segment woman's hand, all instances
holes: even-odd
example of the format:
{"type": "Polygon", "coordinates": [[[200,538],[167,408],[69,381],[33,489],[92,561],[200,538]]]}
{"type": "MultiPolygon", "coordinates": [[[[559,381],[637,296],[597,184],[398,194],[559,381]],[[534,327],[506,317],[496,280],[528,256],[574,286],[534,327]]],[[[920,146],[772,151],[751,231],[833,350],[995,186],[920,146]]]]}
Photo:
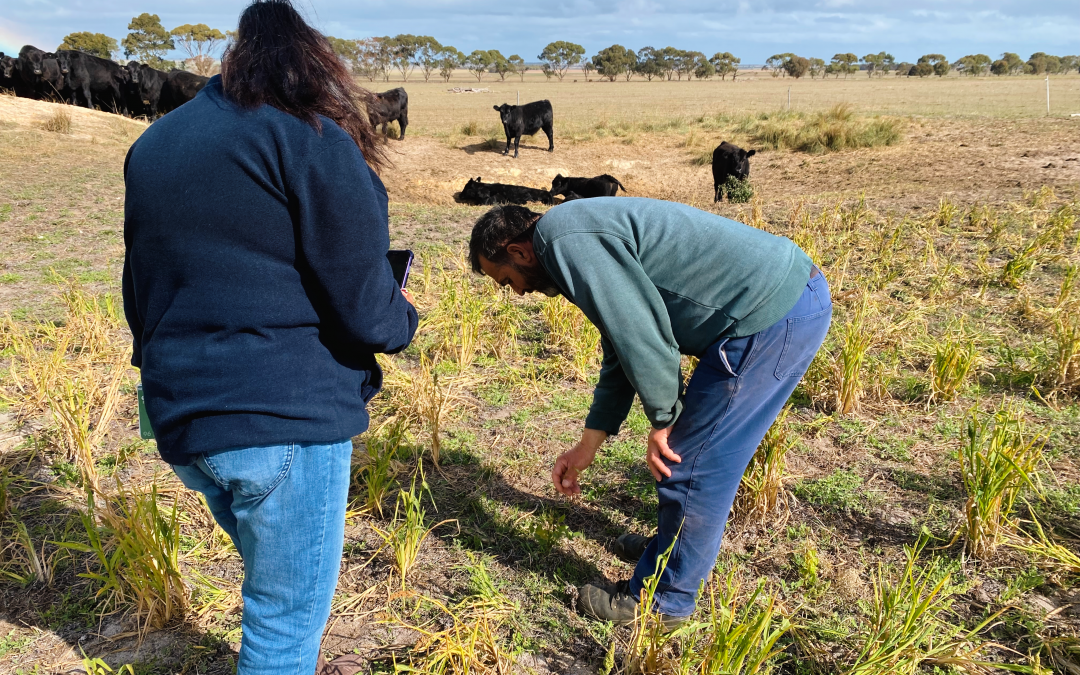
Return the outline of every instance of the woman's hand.
{"type": "Polygon", "coordinates": [[[646,459],[648,468],[658,483],[665,478],[671,476],[671,472],[662,459],[681,464],[681,457],[673,452],[668,445],[668,439],[671,431],[671,427],[663,429],[652,429],[649,434],[646,459]]]}
{"type": "Polygon", "coordinates": [[[582,493],[578,479],[579,473],[589,467],[595,459],[596,452],[608,436],[607,432],[599,430],[585,429],[579,442],[570,450],[559,456],[552,471],[552,479],[556,490],[562,494],[572,497],[582,493]]]}
{"type": "Polygon", "coordinates": [[[415,302],[410,292],[402,287],[401,291],[403,295],[409,303],[415,306],[415,302]]]}

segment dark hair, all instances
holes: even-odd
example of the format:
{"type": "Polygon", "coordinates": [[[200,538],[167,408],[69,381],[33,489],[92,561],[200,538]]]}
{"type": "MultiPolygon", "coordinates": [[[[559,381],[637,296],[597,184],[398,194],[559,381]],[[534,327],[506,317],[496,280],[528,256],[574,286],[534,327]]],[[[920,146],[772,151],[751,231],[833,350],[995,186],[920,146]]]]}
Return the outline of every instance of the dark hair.
{"type": "Polygon", "coordinates": [[[256,0],[241,13],[235,40],[222,57],[222,80],[225,93],[231,100],[246,108],[268,105],[299,118],[321,132],[320,114],[332,120],[354,139],[369,165],[378,171],[386,162],[382,137],[377,134],[364,110],[372,110],[376,100],[375,95],[357,85],[324,36],[306,23],[288,0],[256,0]]]}
{"type": "Polygon", "coordinates": [[[474,272],[481,273],[480,256],[496,264],[503,264],[509,260],[507,246],[512,243],[521,243],[532,239],[536,223],[541,215],[521,206],[507,205],[493,208],[479,219],[472,230],[469,247],[470,261],[474,272]]]}

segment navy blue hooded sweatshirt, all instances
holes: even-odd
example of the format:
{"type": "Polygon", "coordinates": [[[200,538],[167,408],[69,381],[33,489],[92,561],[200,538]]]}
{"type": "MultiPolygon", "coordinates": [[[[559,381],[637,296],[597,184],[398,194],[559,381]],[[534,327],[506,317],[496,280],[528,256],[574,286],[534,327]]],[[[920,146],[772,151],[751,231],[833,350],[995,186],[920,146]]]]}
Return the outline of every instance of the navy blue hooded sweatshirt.
{"type": "Polygon", "coordinates": [[[367,429],[366,403],[378,392],[383,377],[373,355],[400,351],[410,342],[417,326],[417,311],[402,297],[385,256],[389,247],[387,192],[351,137],[331,120],[321,117],[321,133],[298,118],[268,106],[245,110],[225,99],[219,76],[213,78],[195,99],[153,123],[131,148],[126,163],[124,307],[134,340],[133,366],[140,367],[147,408],[162,459],[173,464],[190,465],[196,454],[232,448],[293,442],[328,443],[349,438],[367,429]]]}

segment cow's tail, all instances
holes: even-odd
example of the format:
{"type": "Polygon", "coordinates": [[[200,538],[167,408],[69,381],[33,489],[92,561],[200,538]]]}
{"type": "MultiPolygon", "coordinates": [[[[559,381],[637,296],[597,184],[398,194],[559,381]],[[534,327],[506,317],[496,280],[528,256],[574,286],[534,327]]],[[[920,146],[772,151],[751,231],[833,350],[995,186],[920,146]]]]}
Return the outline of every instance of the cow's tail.
{"type": "Polygon", "coordinates": [[[614,180],[620,190],[621,188],[624,193],[627,192],[627,191],[623,185],[616,179],[614,179],[614,180]]]}

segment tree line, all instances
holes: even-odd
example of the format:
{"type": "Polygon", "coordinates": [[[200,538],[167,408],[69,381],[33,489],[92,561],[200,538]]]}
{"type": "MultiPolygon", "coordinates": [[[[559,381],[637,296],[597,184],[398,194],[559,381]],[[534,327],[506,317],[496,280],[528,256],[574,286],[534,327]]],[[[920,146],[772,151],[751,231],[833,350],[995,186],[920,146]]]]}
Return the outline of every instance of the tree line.
{"type": "Polygon", "coordinates": [[[102,58],[110,59],[122,50],[125,57],[134,59],[158,69],[165,70],[178,65],[190,64],[193,71],[200,75],[208,76],[213,73],[216,67],[215,53],[221,50],[235,34],[231,31],[221,31],[202,23],[181,25],[169,30],[165,30],[158,15],[145,13],[132,18],[128,26],[129,34],[118,43],[115,39],[104,34],[81,31],[67,35],[57,49],[82,51],[102,58]],[[180,64],[165,59],[166,54],[180,47],[188,56],[187,61],[180,64]]]}
{"type": "MultiPolygon", "coordinates": [[[[355,39],[328,38],[335,52],[357,75],[372,81],[389,79],[391,73],[398,72],[405,81],[416,72],[426,81],[436,75],[447,81],[459,68],[466,68],[479,82],[489,73],[503,80],[515,74],[521,78],[536,67],[517,54],[505,56],[498,50],[474,50],[468,55],[429,36],[401,35],[355,39]]],[[[892,72],[895,76],[943,77],[953,70],[967,76],[1065,73],[1080,70],[1080,56],[1056,56],[1037,51],[1025,61],[1018,54],[1006,52],[995,60],[984,54],[967,55],[951,62],[943,54],[925,54],[914,63],[898,62],[885,51],[860,57],[853,53],[836,53],[830,61],[785,53],[769,56],[762,68],[774,77],[847,77],[862,71],[875,78],[892,72]]],[[[726,51],[707,56],[704,52],[646,46],[636,51],[616,44],[587,57],[585,47],[568,41],[553,41],[537,57],[540,72],[560,80],[575,66],[581,69],[587,81],[594,73],[599,79],[630,81],[635,75],[646,80],[737,78],[741,59],[726,51]]],[[[101,33],[78,32],[67,35],[58,49],[75,49],[108,58],[122,49],[125,56],[164,70],[169,65],[164,56],[178,47],[186,52],[193,71],[209,76],[216,66],[214,54],[225,46],[234,34],[201,24],[186,24],[166,31],[158,15],[145,13],[131,19],[128,35],[120,42],[101,33]]]]}

